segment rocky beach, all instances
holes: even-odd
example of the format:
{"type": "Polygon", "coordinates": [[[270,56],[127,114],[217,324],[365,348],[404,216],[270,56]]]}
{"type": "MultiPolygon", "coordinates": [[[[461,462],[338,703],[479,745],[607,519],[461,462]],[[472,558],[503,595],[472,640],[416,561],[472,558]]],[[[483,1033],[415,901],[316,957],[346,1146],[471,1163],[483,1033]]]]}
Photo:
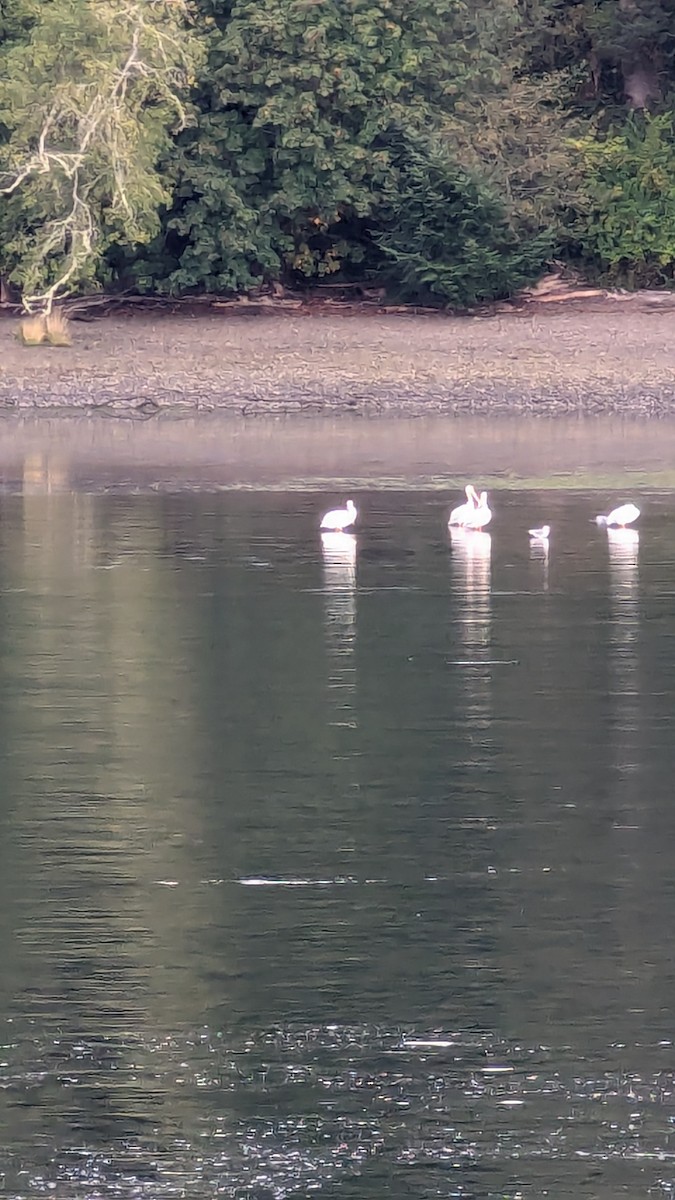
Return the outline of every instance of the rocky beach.
{"type": "Polygon", "coordinates": [[[198,414],[216,412],[251,416],[300,413],[423,416],[438,414],[531,414],[537,416],[617,414],[658,417],[675,412],[675,307],[669,294],[572,301],[557,305],[508,306],[471,317],[326,307],[284,312],[208,307],[170,311],[139,309],[72,323],[72,347],[24,346],[17,339],[18,318],[6,315],[0,322],[0,411],[94,412],[147,419],[165,412],[198,414]]]}

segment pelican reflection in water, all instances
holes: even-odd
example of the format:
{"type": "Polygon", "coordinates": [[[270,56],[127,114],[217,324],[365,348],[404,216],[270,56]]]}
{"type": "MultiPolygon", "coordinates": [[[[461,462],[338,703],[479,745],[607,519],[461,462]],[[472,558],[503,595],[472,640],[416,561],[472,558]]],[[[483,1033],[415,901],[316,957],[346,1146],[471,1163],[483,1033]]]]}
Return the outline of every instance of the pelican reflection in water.
{"type": "Polygon", "coordinates": [[[451,542],[453,554],[453,566],[460,567],[460,574],[456,576],[459,587],[459,594],[455,598],[455,603],[462,609],[467,634],[472,641],[476,639],[479,645],[484,642],[482,627],[486,618],[489,623],[490,609],[491,558],[491,535],[481,530],[459,529],[452,528],[451,533],[451,542]]]}
{"type": "Polygon", "coordinates": [[[332,714],[330,724],[337,726],[354,727],[355,723],[353,696],[355,692],[356,668],[354,652],[356,627],[356,562],[357,540],[353,534],[332,531],[322,533],[321,538],[323,561],[323,584],[326,625],[326,644],[328,675],[327,682],[332,714]]]}
{"type": "Polygon", "coordinates": [[[614,619],[621,631],[623,640],[626,636],[634,637],[637,620],[639,545],[639,533],[636,529],[620,527],[622,528],[608,528],[607,532],[611,574],[611,585],[612,603],[614,619]]]}
{"type": "Polygon", "coordinates": [[[627,599],[634,600],[637,586],[637,572],[639,561],[639,533],[637,529],[620,527],[622,528],[608,528],[607,533],[612,579],[612,591],[615,604],[627,599]]]}
{"type": "Polygon", "coordinates": [[[490,589],[491,581],[491,535],[483,531],[463,529],[451,529],[454,606],[461,615],[463,630],[463,640],[466,647],[484,645],[489,638],[489,629],[491,605],[490,589]]]}
{"type": "MultiPolygon", "coordinates": [[[[635,529],[623,527],[607,529],[610,564],[610,582],[612,609],[610,644],[612,675],[611,695],[615,707],[616,767],[622,774],[631,777],[638,758],[636,743],[640,710],[638,653],[639,649],[640,606],[639,601],[639,532],[635,529]]],[[[631,786],[631,795],[626,797],[625,803],[632,805],[635,799],[631,786]]]]}
{"type": "Polygon", "coordinates": [[[453,528],[451,532],[452,558],[452,617],[457,643],[451,660],[455,669],[460,671],[461,689],[463,693],[461,724],[468,730],[474,755],[481,738],[488,737],[491,717],[492,659],[491,644],[491,535],[484,531],[453,528]]]}
{"type": "Polygon", "coordinates": [[[329,629],[341,646],[341,652],[352,651],[356,611],[356,560],[357,540],[354,534],[330,531],[321,533],[321,540],[323,559],[323,581],[326,615],[329,629]]]}
{"type": "MultiPolygon", "coordinates": [[[[489,583],[491,560],[491,535],[485,531],[472,529],[453,527],[450,531],[453,558],[456,551],[459,560],[465,564],[469,576],[473,577],[475,571],[480,577],[481,582],[485,582],[485,574],[489,583]]],[[[467,587],[471,579],[467,578],[467,587]]]]}

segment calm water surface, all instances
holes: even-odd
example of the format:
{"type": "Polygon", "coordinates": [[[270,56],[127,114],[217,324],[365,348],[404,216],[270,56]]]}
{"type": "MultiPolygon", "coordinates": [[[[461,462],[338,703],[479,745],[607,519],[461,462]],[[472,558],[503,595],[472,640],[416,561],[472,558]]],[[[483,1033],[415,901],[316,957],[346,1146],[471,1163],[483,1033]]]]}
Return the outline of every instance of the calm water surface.
{"type": "Polygon", "coordinates": [[[0,1194],[15,1198],[202,1197],[273,1200],[296,1194],[367,1200],[395,1197],[675,1197],[675,502],[670,494],[649,494],[638,541],[614,539],[588,522],[608,496],[589,493],[495,492],[491,537],[449,541],[445,525],[449,497],[438,492],[363,493],[359,540],[318,538],[316,519],[335,494],[5,495],[0,502],[0,1194]],[[549,555],[528,545],[527,526],[548,519],[554,526],[549,555]]]}

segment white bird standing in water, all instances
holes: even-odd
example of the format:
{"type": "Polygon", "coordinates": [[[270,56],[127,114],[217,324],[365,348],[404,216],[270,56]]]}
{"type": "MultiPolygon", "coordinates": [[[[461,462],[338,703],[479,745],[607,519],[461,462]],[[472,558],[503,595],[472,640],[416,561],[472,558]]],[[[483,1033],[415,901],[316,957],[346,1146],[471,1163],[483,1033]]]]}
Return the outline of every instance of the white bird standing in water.
{"type": "Polygon", "coordinates": [[[488,495],[487,491],[482,491],[478,499],[478,503],[471,514],[467,519],[464,527],[468,530],[481,530],[491,521],[492,513],[487,503],[488,495]]]}
{"type": "Polygon", "coordinates": [[[474,487],[472,484],[467,484],[465,488],[465,492],[467,499],[465,503],[455,508],[451,511],[448,523],[449,527],[457,526],[464,527],[467,521],[472,515],[479,503],[479,499],[474,487]]]}
{"type": "Polygon", "coordinates": [[[640,510],[634,503],[630,502],[613,509],[608,515],[599,515],[594,519],[598,525],[609,527],[619,527],[624,528],[634,523],[640,515],[640,510]]]}
{"type": "Polygon", "coordinates": [[[349,528],[355,524],[358,513],[352,499],[346,501],[346,508],[331,510],[324,514],[321,520],[320,526],[321,530],[342,531],[349,528]]]}
{"type": "Polygon", "coordinates": [[[550,525],[543,525],[542,527],[530,529],[528,532],[531,539],[538,541],[547,541],[549,537],[551,529],[550,525]]]}

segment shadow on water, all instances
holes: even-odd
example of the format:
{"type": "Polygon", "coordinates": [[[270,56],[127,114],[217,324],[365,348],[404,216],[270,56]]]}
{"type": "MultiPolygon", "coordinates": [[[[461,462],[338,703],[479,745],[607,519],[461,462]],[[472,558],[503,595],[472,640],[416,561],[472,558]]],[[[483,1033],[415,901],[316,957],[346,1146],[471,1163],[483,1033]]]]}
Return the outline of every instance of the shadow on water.
{"type": "Polygon", "coordinates": [[[320,537],[315,524],[327,498],[309,492],[109,495],[41,484],[34,469],[29,486],[0,502],[0,955],[2,1192],[12,1197],[228,1196],[260,1200],[312,1193],[337,1197],[624,1197],[675,1195],[673,1123],[675,975],[670,936],[675,910],[671,856],[675,678],[671,496],[650,493],[639,534],[615,535],[588,523],[600,500],[594,493],[514,490],[496,494],[490,534],[447,535],[447,498],[428,491],[371,492],[357,534],[320,537]],[[526,532],[540,512],[554,526],[549,549],[531,546],[526,532]]]}

